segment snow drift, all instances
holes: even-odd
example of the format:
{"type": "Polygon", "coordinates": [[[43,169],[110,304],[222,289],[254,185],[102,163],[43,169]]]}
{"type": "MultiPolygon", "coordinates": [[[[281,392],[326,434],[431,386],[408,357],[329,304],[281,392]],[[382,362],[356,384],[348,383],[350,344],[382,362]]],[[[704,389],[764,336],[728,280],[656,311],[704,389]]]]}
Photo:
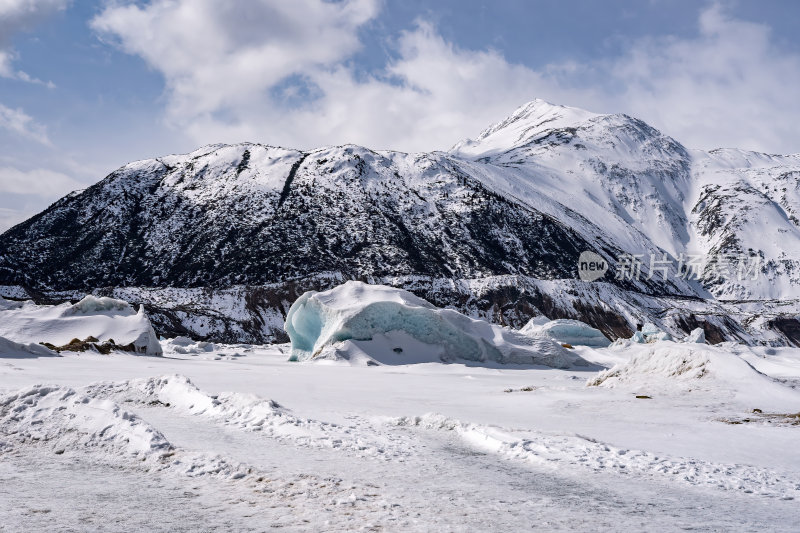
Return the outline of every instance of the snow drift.
{"type": "Polygon", "coordinates": [[[761,373],[741,357],[749,348],[728,343],[714,346],[690,343],[660,342],[653,344],[639,344],[632,341],[619,341],[609,349],[631,354],[630,359],[598,374],[587,382],[587,386],[597,386],[610,388],[627,387],[651,391],[658,390],[665,391],[674,390],[682,392],[701,391],[710,391],[720,400],[729,395],[746,400],[751,408],[769,406],[794,412],[800,409],[800,393],[761,373]]]}
{"type": "Polygon", "coordinates": [[[601,331],[581,321],[568,319],[561,319],[549,321],[542,320],[541,317],[534,317],[519,331],[524,334],[535,337],[545,337],[561,343],[594,347],[607,347],[612,343],[601,331]]]}
{"type": "Polygon", "coordinates": [[[507,364],[532,364],[564,368],[583,361],[550,339],[529,337],[512,330],[471,318],[452,310],[439,308],[407,291],[391,287],[350,281],[325,292],[307,291],[293,304],[286,318],[285,328],[292,342],[291,359],[300,361],[314,359],[361,359],[371,363],[399,364],[434,361],[453,362],[458,360],[507,364]]]}
{"type": "Polygon", "coordinates": [[[4,356],[21,357],[57,356],[58,354],[44,346],[33,343],[20,343],[12,341],[4,337],[0,337],[0,355],[4,356]]]}
{"type": "Polygon", "coordinates": [[[125,301],[104,297],[100,298],[89,295],[73,305],[68,303],[53,306],[47,305],[38,305],[31,301],[17,302],[0,299],[0,335],[14,342],[25,344],[45,342],[58,346],[66,345],[73,339],[82,339],[93,337],[101,341],[113,340],[117,346],[133,345],[135,353],[153,355],[162,355],[162,349],[148,317],[141,305],[137,312],[125,301]]]}

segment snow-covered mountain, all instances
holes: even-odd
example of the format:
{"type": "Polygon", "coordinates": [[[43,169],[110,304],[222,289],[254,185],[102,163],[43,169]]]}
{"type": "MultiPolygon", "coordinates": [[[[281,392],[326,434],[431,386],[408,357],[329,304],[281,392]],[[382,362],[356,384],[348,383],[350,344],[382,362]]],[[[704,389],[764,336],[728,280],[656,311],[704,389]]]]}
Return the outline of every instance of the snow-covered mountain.
{"type": "Polygon", "coordinates": [[[800,155],[779,156],[729,149],[710,151],[688,150],[679,143],[637,119],[624,115],[600,115],[535,100],[519,109],[507,119],[484,131],[476,140],[462,141],[450,153],[516,174],[515,184],[524,183],[520,196],[544,194],[552,198],[570,198],[569,207],[613,235],[615,244],[632,253],[643,253],[647,263],[654,245],[670,254],[676,269],[682,253],[686,263],[694,256],[704,287],[717,297],[729,299],[800,298],[800,230],[797,212],[800,207],[800,155]],[[746,269],[739,275],[739,261],[746,269]]]}
{"type": "MultiPolygon", "coordinates": [[[[212,327],[186,304],[180,309],[163,301],[152,313],[163,329],[203,336],[264,340],[277,336],[273,321],[288,310],[287,299],[308,288],[325,288],[325,280],[364,279],[415,288],[430,300],[517,326],[533,314],[546,313],[587,320],[609,334],[623,335],[637,319],[599,298],[594,286],[606,286],[602,294],[632,294],[647,298],[800,299],[798,212],[799,156],[774,156],[733,150],[693,151],[639,120],[625,115],[602,115],[534,100],[471,140],[462,141],[448,152],[412,154],[373,150],[353,145],[301,151],[255,144],[208,146],[187,154],[129,163],[89,189],[68,195],[42,213],[0,235],[0,284],[8,297],[21,292],[43,299],[88,292],[111,293],[107,287],[125,288],[142,295],[182,288],[229,295],[240,292],[245,307],[231,304],[224,326],[212,327]],[[607,262],[610,270],[596,282],[578,282],[578,257],[589,250],[607,262]],[[684,279],[676,274],[682,263],[697,257],[702,280],[684,279]],[[739,259],[751,268],[746,277],[718,269],[739,259]],[[535,280],[563,280],[533,296],[519,287],[542,287],[535,280]],[[479,286],[486,279],[491,291],[440,290],[443,286],[479,286]],[[638,254],[643,275],[632,275],[627,254],[638,254]],[[649,261],[655,258],[672,270],[650,276],[649,261]],[[578,303],[559,305],[565,293],[586,296],[578,303]]],[[[731,324],[722,336],[741,336],[731,324]]]]}

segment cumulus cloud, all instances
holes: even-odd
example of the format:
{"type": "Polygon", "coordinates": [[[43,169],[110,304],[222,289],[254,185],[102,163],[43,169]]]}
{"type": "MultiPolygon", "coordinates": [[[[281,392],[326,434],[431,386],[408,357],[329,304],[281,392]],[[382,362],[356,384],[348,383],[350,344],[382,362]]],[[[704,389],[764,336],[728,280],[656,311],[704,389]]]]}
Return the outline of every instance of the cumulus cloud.
{"type": "Polygon", "coordinates": [[[0,128],[7,130],[20,136],[37,142],[46,146],[51,146],[51,142],[44,126],[38,123],[21,109],[13,109],[0,104],[0,128]]]}
{"type": "Polygon", "coordinates": [[[53,88],[54,84],[50,82],[45,82],[31,76],[24,71],[15,69],[13,62],[17,59],[17,55],[12,46],[11,41],[13,36],[23,31],[29,30],[43,19],[58,11],[65,9],[71,0],[1,0],[0,5],[0,77],[15,79],[27,82],[41,84],[53,88]]]}
{"type": "Polygon", "coordinates": [[[92,27],[102,35],[115,39],[123,51],[140,56],[152,67],[164,75],[170,97],[170,116],[177,122],[190,118],[212,117],[216,120],[228,110],[237,111],[266,97],[265,92],[291,74],[302,73],[319,66],[337,63],[347,58],[360,47],[356,29],[377,13],[377,0],[350,0],[336,3],[317,0],[226,2],[211,0],[154,0],[145,6],[111,4],[92,21],[92,27]]]}
{"type": "Polygon", "coordinates": [[[83,188],[82,184],[65,174],[47,169],[34,169],[25,171],[12,167],[0,167],[0,193],[39,196],[37,197],[55,199],[75,190],[83,188]]]}
{"type": "Polygon", "coordinates": [[[126,52],[140,56],[166,79],[166,121],[198,143],[249,140],[302,147],[352,142],[378,148],[414,150],[444,149],[466,136],[471,136],[535,97],[603,112],[628,112],[654,124],[693,148],[726,145],[773,151],[799,151],[795,126],[800,118],[800,105],[791,98],[800,78],[800,58],[775,46],[767,27],[730,18],[720,6],[707,7],[699,16],[697,35],[689,39],[667,38],[635,40],[620,56],[592,64],[566,63],[535,68],[511,63],[498,51],[463,49],[444,39],[433,26],[422,22],[401,34],[392,44],[394,56],[378,73],[357,73],[350,60],[361,45],[357,32],[378,14],[377,0],[353,0],[340,2],[259,0],[243,6],[206,0],[151,0],[147,5],[110,3],[92,22],[93,29],[126,52]]]}
{"type": "Polygon", "coordinates": [[[769,26],[733,19],[717,4],[701,13],[699,20],[699,33],[696,38],[683,40],[671,38],[643,40],[613,65],[612,75],[626,86],[622,101],[631,113],[648,119],[692,147],[709,148],[720,146],[740,147],[765,151],[800,151],[798,139],[798,123],[800,119],[800,102],[795,88],[800,86],[800,56],[782,50],[772,41],[769,26]]]}
{"type": "Polygon", "coordinates": [[[25,220],[40,210],[42,206],[59,198],[68,193],[86,187],[68,175],[45,168],[36,168],[29,170],[21,170],[13,166],[0,166],[0,233],[25,220]]]}

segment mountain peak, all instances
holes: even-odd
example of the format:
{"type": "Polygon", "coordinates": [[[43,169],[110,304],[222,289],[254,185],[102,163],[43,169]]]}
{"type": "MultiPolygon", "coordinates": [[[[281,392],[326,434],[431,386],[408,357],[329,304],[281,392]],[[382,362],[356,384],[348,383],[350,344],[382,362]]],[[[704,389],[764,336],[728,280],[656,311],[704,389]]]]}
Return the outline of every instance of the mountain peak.
{"type": "Polygon", "coordinates": [[[542,99],[536,98],[518,108],[506,118],[484,130],[475,140],[467,139],[458,143],[449,151],[453,154],[470,158],[495,154],[509,150],[546,131],[571,127],[601,115],[583,109],[553,104],[542,99]]]}

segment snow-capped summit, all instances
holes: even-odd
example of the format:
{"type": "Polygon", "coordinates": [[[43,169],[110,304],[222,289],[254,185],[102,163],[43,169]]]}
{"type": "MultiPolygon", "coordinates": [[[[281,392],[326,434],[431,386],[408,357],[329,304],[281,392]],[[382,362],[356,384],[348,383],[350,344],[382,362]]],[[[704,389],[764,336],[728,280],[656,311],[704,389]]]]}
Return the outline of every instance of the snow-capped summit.
{"type": "Polygon", "coordinates": [[[508,117],[484,130],[475,140],[467,139],[460,142],[451,149],[450,153],[463,157],[476,159],[502,153],[524,145],[546,132],[575,126],[599,115],[582,109],[553,104],[538,98],[518,108],[508,117]]]}
{"type": "Polygon", "coordinates": [[[504,175],[517,174],[515,189],[522,191],[532,189],[535,194],[543,193],[552,198],[570,198],[568,208],[597,223],[628,250],[653,251],[661,249],[676,257],[689,241],[684,203],[688,191],[691,157],[680,143],[643,122],[625,114],[599,114],[572,107],[557,106],[538,99],[518,108],[510,117],[485,130],[475,141],[464,141],[451,150],[451,155],[491,167],[501,167],[504,175]]]}

